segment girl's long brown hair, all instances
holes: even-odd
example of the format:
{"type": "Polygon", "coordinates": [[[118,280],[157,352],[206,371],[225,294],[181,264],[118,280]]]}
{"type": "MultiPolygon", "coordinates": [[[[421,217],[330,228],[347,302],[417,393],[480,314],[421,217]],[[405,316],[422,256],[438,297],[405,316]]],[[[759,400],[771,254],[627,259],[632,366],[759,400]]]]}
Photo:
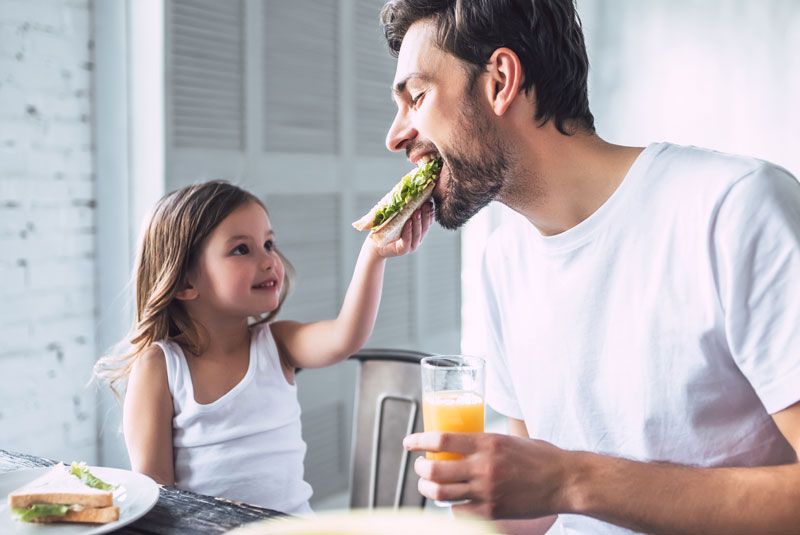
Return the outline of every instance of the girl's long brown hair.
{"type": "MultiPolygon", "coordinates": [[[[108,382],[115,394],[119,397],[132,368],[141,353],[156,342],[168,339],[178,342],[184,350],[196,355],[201,353],[203,347],[202,334],[175,296],[184,287],[190,269],[194,266],[204,241],[225,218],[240,206],[254,202],[266,210],[265,206],[256,196],[226,181],[210,181],[178,189],[164,196],[157,204],[140,240],[135,266],[136,310],[135,318],[130,332],[117,348],[98,360],[94,367],[94,377],[108,382]]],[[[294,270],[290,262],[278,251],[285,268],[278,308],[261,317],[253,318],[255,323],[270,322],[278,313],[288,294],[294,278],[294,270]]]]}

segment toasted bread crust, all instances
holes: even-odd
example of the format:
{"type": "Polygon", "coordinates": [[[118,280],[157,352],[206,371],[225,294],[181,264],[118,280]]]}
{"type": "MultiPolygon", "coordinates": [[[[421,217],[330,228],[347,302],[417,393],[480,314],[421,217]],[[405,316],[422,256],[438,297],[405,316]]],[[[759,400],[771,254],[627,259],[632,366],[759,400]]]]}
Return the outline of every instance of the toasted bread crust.
{"type": "Polygon", "coordinates": [[[393,241],[399,238],[402,232],[405,223],[411,216],[413,212],[425,204],[431,196],[435,186],[435,182],[428,185],[417,198],[411,201],[399,211],[393,215],[378,227],[374,228],[370,234],[370,238],[378,245],[384,245],[393,241]]]}
{"type": "Polygon", "coordinates": [[[16,491],[8,495],[9,505],[13,508],[26,508],[34,504],[40,503],[53,504],[80,505],[84,507],[99,508],[113,506],[113,496],[111,491],[100,493],[85,494],[62,492],[17,493],[21,491],[16,491]]]}
{"type": "Polygon", "coordinates": [[[71,522],[86,523],[95,523],[102,524],[112,522],[119,519],[119,507],[114,506],[109,507],[93,508],[88,508],[77,511],[69,510],[65,516],[53,516],[41,517],[33,521],[37,523],[71,522]]]}

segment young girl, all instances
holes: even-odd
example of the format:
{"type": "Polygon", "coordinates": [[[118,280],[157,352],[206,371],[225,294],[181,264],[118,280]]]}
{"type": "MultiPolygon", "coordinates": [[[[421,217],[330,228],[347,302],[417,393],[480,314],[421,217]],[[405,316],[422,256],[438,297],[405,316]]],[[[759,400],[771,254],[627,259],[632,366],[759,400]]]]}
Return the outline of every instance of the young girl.
{"type": "Polygon", "coordinates": [[[289,290],[293,268],[277,249],[275,235],[264,204],[253,195],[224,181],[212,181],[174,191],[159,201],[139,245],[136,272],[136,319],[129,339],[130,350],[122,355],[105,357],[98,362],[96,374],[110,381],[112,388],[127,384],[123,413],[123,428],[132,468],[153,478],[156,482],[294,514],[308,513],[311,488],[303,479],[303,462],[306,446],[301,437],[300,412],[294,381],[295,368],[316,368],[335,364],[359,350],[368,338],[376,319],[386,258],[414,251],[432,222],[432,209],[428,204],[408,221],[399,240],[379,248],[368,238],[363,245],[341,311],[336,319],[311,323],[274,320],[289,290]]]}

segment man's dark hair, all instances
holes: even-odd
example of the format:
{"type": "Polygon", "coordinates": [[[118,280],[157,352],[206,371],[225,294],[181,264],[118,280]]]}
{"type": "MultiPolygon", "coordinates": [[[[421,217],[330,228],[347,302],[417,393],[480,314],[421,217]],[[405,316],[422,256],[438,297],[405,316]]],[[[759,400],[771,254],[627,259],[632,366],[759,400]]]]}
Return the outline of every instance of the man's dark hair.
{"type": "Polygon", "coordinates": [[[383,8],[381,16],[384,32],[392,55],[397,56],[404,37],[411,24],[424,19],[430,20],[436,28],[436,46],[468,63],[472,68],[469,81],[474,82],[484,70],[492,53],[498,48],[506,47],[518,54],[523,70],[522,90],[527,94],[534,89],[537,105],[536,120],[543,124],[552,119],[557,129],[568,136],[565,126],[578,126],[594,132],[594,119],[589,107],[587,90],[588,60],[580,21],[572,0],[390,0],[383,8]]]}

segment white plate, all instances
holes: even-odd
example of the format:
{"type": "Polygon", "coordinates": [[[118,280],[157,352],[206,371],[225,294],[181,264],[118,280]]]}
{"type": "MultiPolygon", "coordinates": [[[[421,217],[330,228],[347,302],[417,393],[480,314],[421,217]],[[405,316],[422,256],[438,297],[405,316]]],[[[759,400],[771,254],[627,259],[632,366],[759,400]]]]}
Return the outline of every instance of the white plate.
{"type": "Polygon", "coordinates": [[[48,471],[51,467],[36,468],[0,473],[0,497],[4,498],[0,506],[0,534],[77,535],[96,535],[110,532],[135,521],[149,511],[157,502],[159,495],[159,489],[156,483],[145,475],[121,469],[89,466],[91,473],[109,484],[120,485],[113,493],[115,505],[119,506],[120,510],[119,520],[105,524],[54,523],[50,524],[30,523],[13,520],[9,509],[7,495],[48,471]]]}

